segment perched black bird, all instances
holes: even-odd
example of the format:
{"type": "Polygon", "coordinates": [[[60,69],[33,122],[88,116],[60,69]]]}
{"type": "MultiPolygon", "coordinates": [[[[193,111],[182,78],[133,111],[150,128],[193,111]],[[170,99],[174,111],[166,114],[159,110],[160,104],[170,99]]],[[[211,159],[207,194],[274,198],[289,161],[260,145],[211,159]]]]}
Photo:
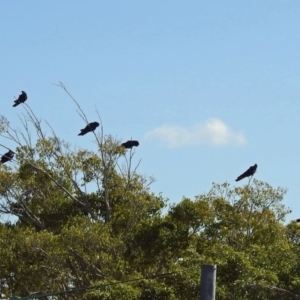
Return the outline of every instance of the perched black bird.
{"type": "Polygon", "coordinates": [[[18,99],[14,101],[16,103],[12,106],[15,107],[19,105],[19,104],[24,103],[27,99],[27,95],[23,90],[21,94],[20,94],[18,99]]]}
{"type": "Polygon", "coordinates": [[[99,125],[99,123],[97,122],[91,122],[93,123],[89,123],[84,129],[81,129],[81,132],[77,135],[85,135],[86,133],[94,131],[99,125]]]}
{"type": "Polygon", "coordinates": [[[296,222],[300,222],[300,219],[296,219],[296,222]]]}
{"type": "Polygon", "coordinates": [[[250,176],[253,176],[256,171],[257,167],[257,164],[254,165],[249,168],[249,169],[239,176],[237,177],[236,181],[238,181],[250,176]]]}
{"type": "Polygon", "coordinates": [[[135,147],[139,146],[139,142],[134,140],[130,140],[126,142],[121,144],[121,145],[127,149],[131,148],[130,149],[135,146],[135,147]]]}
{"type": "Polygon", "coordinates": [[[12,150],[8,150],[10,151],[6,153],[1,157],[1,163],[4,164],[6,162],[11,160],[14,156],[14,152],[12,150]]]}

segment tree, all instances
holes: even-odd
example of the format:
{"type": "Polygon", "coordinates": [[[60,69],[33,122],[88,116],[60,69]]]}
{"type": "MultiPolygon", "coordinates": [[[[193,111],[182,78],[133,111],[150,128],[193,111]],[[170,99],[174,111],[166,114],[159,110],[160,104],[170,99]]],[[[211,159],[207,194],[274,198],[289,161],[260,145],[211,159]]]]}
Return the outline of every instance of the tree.
{"type": "MultiPolygon", "coordinates": [[[[1,292],[6,295],[15,294],[26,296],[30,294],[75,289],[79,291],[59,295],[63,299],[132,299],[143,300],[196,299],[199,292],[199,277],[201,264],[217,264],[217,299],[256,299],[295,299],[300,285],[300,267],[298,259],[300,251],[300,227],[295,221],[285,226],[283,222],[289,211],[282,203],[286,191],[281,188],[274,188],[267,183],[256,180],[243,187],[231,187],[228,183],[214,184],[209,192],[198,196],[193,200],[186,198],[166,208],[167,200],[151,192],[150,188],[153,178],[147,178],[137,173],[138,164],[133,166],[135,150],[126,151],[118,140],[109,135],[104,135],[100,117],[100,133],[93,132],[98,151],[72,149],[70,144],[60,139],[54,132],[48,137],[44,132],[43,125],[28,105],[23,104],[26,113],[23,118],[23,131],[12,128],[3,115],[0,121],[1,134],[16,144],[14,163],[2,165],[0,169],[0,212],[1,216],[12,215],[18,220],[14,223],[4,222],[0,227],[0,282],[1,292]]],[[[83,120],[88,121],[78,103],[73,99],[83,120]]]]}

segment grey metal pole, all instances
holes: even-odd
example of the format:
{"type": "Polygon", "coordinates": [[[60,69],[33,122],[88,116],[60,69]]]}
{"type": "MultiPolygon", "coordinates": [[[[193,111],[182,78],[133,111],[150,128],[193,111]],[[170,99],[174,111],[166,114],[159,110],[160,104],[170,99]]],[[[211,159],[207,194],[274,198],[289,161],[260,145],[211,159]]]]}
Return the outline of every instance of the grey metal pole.
{"type": "Polygon", "coordinates": [[[217,266],[215,265],[202,265],[201,268],[201,276],[200,295],[200,300],[215,300],[216,279],[216,272],[217,266]]]}

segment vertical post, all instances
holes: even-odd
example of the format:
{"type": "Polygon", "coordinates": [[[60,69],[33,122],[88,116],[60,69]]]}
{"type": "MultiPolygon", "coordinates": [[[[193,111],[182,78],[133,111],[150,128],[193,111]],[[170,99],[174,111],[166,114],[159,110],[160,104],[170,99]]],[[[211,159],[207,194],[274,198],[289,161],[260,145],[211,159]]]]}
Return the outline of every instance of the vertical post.
{"type": "Polygon", "coordinates": [[[215,300],[216,279],[216,272],[217,266],[215,265],[202,265],[201,268],[201,275],[200,294],[200,300],[215,300]]]}

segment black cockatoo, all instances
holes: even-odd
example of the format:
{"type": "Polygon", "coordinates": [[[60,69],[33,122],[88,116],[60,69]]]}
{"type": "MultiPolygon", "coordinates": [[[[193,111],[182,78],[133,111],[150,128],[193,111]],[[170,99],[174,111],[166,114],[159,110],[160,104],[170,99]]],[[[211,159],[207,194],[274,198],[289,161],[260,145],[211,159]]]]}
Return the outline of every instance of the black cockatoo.
{"type": "Polygon", "coordinates": [[[127,149],[131,148],[130,149],[135,146],[135,147],[139,146],[139,142],[135,140],[130,140],[126,142],[121,144],[121,146],[125,147],[127,149]]]}
{"type": "Polygon", "coordinates": [[[26,92],[22,91],[20,92],[22,92],[19,96],[17,100],[13,101],[15,102],[13,106],[14,107],[18,106],[19,104],[23,103],[27,100],[27,96],[26,92]]]}
{"type": "Polygon", "coordinates": [[[252,176],[253,176],[257,169],[257,164],[254,165],[249,168],[249,169],[239,176],[237,178],[235,181],[239,181],[247,177],[252,176]]]}
{"type": "Polygon", "coordinates": [[[77,135],[85,135],[86,133],[94,131],[99,125],[99,123],[97,122],[91,122],[93,123],[89,123],[84,129],[81,129],[81,132],[77,135]]]}

